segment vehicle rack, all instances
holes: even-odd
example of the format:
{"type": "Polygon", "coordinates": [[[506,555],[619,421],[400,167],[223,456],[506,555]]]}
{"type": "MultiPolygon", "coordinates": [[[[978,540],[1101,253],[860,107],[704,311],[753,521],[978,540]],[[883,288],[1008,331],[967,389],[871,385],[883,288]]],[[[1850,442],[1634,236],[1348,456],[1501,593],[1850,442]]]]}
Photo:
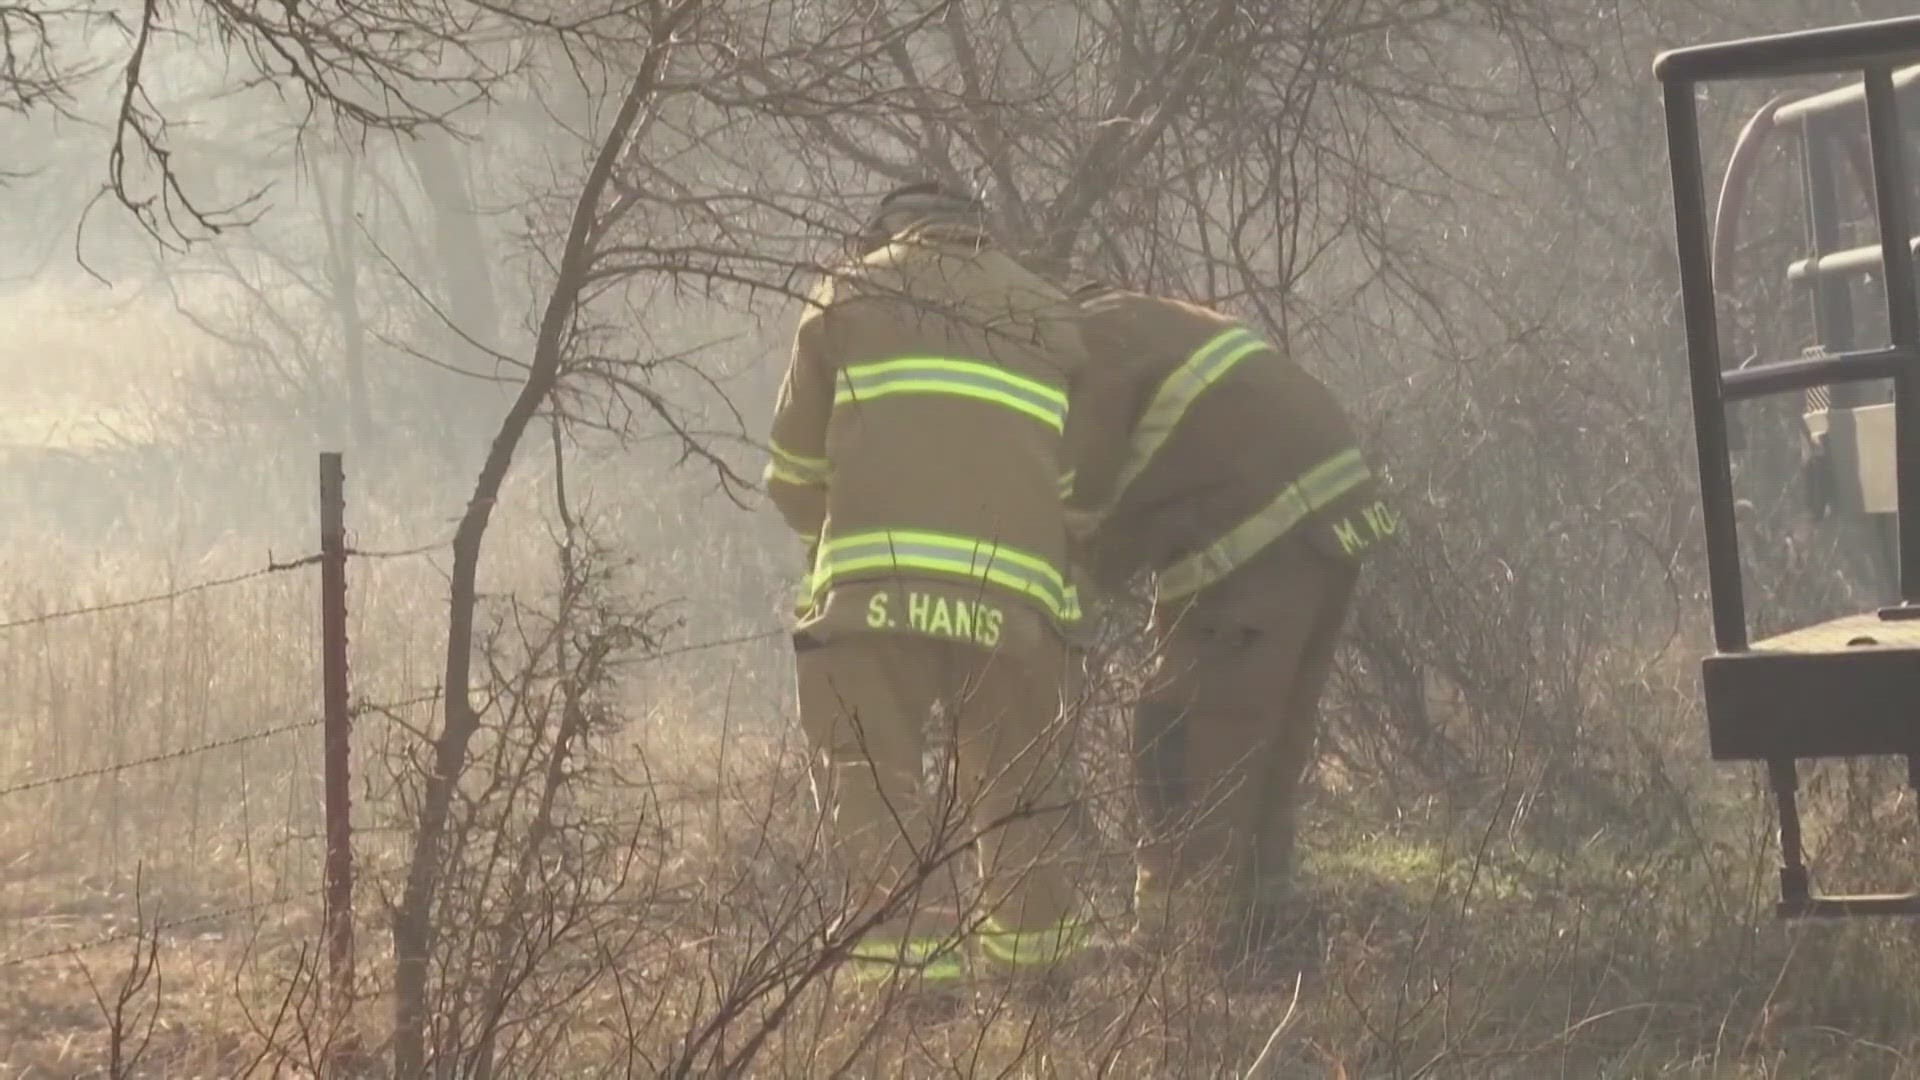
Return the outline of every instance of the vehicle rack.
{"type": "Polygon", "coordinates": [[[1802,847],[1796,762],[1802,759],[1894,755],[1907,759],[1909,783],[1920,793],[1920,521],[1909,521],[1920,510],[1920,293],[1916,295],[1909,176],[1896,90],[1896,73],[1920,60],[1920,15],[1676,49],[1659,55],[1653,71],[1663,85],[1678,258],[1705,533],[1715,650],[1702,664],[1712,757],[1766,763],[1780,821],[1780,898],[1775,911],[1785,918],[1920,913],[1920,891],[1865,895],[1820,895],[1813,890],[1802,847]],[[1696,94],[1701,83],[1856,73],[1861,84],[1788,107],[1840,109],[1853,100],[1864,105],[1889,333],[1885,345],[1860,346],[1848,328],[1843,347],[1723,370],[1696,94]],[[1728,437],[1728,404],[1773,394],[1845,387],[1872,379],[1891,381],[1898,602],[1758,641],[1749,641],[1728,437]]]}

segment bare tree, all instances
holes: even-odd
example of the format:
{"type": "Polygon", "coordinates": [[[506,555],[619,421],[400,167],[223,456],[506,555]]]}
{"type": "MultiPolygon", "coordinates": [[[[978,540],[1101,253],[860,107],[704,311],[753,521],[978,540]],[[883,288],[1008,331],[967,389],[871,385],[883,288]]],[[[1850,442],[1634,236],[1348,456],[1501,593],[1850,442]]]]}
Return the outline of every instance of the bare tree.
{"type": "MultiPolygon", "coordinates": [[[[1721,3],[1585,6],[1566,0],[1393,4],[944,0],[913,5],[666,0],[606,7],[509,5],[269,13],[217,7],[268,72],[303,64],[302,93],[344,119],[339,146],[323,148],[296,114],[218,190],[230,207],[308,154],[325,212],[258,225],[259,249],[222,245],[216,258],[264,302],[209,327],[250,351],[288,397],[342,385],[359,424],[420,421],[387,372],[400,358],[477,372],[512,391],[454,538],[444,714],[403,787],[405,841],[395,917],[395,1062],[401,1074],[504,1075],[562,1045],[593,994],[608,1067],[637,1074],[740,1072],[790,1052],[796,1074],[879,1061],[972,1061],[979,1076],[1067,1047],[1106,1074],[1197,1075],[1213,1070],[1569,1071],[1569,1046],[1662,996],[1711,1000],[1766,1041],[1776,1012],[1718,981],[1771,982],[1780,954],[1752,943],[1768,870],[1753,793],[1707,790],[1691,705],[1701,588],[1655,105],[1643,69],[1656,46],[1837,17],[1815,4],[1756,14],[1721,3]],[[880,186],[930,176],[987,190],[1010,243],[1051,273],[1103,274],[1252,317],[1354,401],[1409,530],[1369,573],[1332,705],[1323,815],[1345,846],[1403,843],[1377,860],[1432,876],[1398,890],[1346,866],[1325,982],[1217,1008],[1220,990],[1182,972],[1108,973],[1075,1006],[1093,1021],[1038,1018],[1013,1038],[956,1020],[916,1023],[830,984],[851,937],[832,926],[795,754],[764,764],[620,760],[642,777],[613,779],[614,673],[656,656],[654,612],[612,598],[614,548],[674,537],[644,591],[683,585],[704,614],[762,615],[739,553],[765,546],[732,514],[694,517],[696,496],[745,491],[729,451],[752,444],[720,369],[774,355],[748,323],[787,328],[798,283],[880,186]],[[508,595],[487,577],[516,480],[548,467],[562,559],[551,596],[508,595]],[[588,486],[578,457],[525,461],[534,424],[565,447],[610,443],[634,513],[618,546],[593,544],[572,496],[588,486]],[[691,840],[660,807],[712,768],[710,834],[691,840]],[[530,344],[517,339],[519,259],[538,282],[530,344]],[[633,464],[652,445],[704,467],[678,474],[633,464]],[[696,883],[651,879],[671,853],[707,874],[696,883]],[[406,169],[430,159],[439,202],[417,193],[406,169]],[[1671,966],[1678,941],[1713,959],[1711,972],[1671,966]],[[411,107],[367,104],[385,79],[408,90],[411,107]],[[526,235],[480,220],[504,203],[526,235]],[[287,42],[335,32],[309,53],[287,42]],[[1551,990],[1555,1018],[1530,1022],[1551,990]]],[[[136,78],[156,99],[124,121],[126,193],[153,226],[190,232],[212,200],[186,163],[219,145],[156,120],[184,118],[141,60],[136,78]],[[138,187],[140,154],[173,168],[177,188],[138,187]]],[[[1780,609],[1842,601],[1856,585],[1799,518],[1775,447],[1749,472],[1769,602],[1780,609]]],[[[1782,349],[1802,329],[1776,271],[1798,253],[1797,222],[1767,209],[1736,255],[1741,329],[1782,349]]],[[[1,18],[20,106],[57,108],[61,57],[22,28],[54,11],[1,18]]],[[[1114,908],[1132,824],[1123,790],[1088,800],[1113,849],[1088,878],[1114,908]]],[[[1113,723],[1096,730],[1087,773],[1121,775],[1126,744],[1113,723]]],[[[774,740],[727,714],[685,720],[731,747],[774,740]]],[[[1665,1034],[1632,1031],[1596,1055],[1632,1072],[1665,1034]]],[[[1877,828],[1885,813],[1850,785],[1844,819],[1877,828]]],[[[1126,686],[1104,686],[1092,710],[1109,719],[1127,706],[1126,686]]],[[[1715,96],[1708,117],[1731,128],[1748,102],[1715,96]]],[[[1784,191],[1796,180],[1786,157],[1764,163],[1784,191]]]]}
{"type": "Polygon", "coordinates": [[[720,6],[707,0],[644,3],[634,14],[644,30],[635,73],[603,135],[573,209],[553,268],[553,282],[521,388],[497,436],[453,541],[454,559],[446,675],[446,719],[435,739],[414,833],[406,886],[394,918],[396,977],[395,1065],[399,1075],[418,1075],[427,1062],[428,973],[453,807],[486,712],[475,700],[477,577],[482,545],[493,509],[528,424],[570,383],[637,400],[643,412],[675,434],[687,453],[713,464],[723,482],[740,484],[730,467],[679,421],[672,406],[644,382],[645,364],[598,351],[588,303],[645,274],[662,281],[748,279],[724,260],[745,248],[716,251],[710,264],[677,260],[681,248],[650,246],[657,222],[646,220],[656,194],[642,186],[653,173],[644,160],[658,150],[665,103],[678,89],[676,73],[709,62],[727,27],[720,6]]]}
{"type": "Polygon", "coordinates": [[[526,428],[557,383],[572,324],[597,253],[604,203],[621,160],[651,117],[647,110],[660,90],[662,70],[677,34],[699,10],[698,0],[680,0],[671,7],[656,8],[652,42],[601,147],[579,197],[526,381],[499,432],[454,540],[455,562],[446,676],[447,702],[444,726],[436,739],[434,767],[422,807],[406,888],[394,921],[396,968],[395,1070],[398,1076],[419,1076],[426,1065],[427,965],[432,951],[433,909],[442,866],[442,844],[456,786],[465,772],[467,751],[481,724],[470,675],[479,555],[493,506],[526,428]]]}

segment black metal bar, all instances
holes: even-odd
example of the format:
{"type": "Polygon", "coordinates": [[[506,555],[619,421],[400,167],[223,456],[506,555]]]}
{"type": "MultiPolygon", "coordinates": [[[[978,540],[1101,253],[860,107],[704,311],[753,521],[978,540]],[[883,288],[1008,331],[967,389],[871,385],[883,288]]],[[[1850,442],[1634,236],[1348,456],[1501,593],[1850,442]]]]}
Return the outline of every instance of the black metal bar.
{"type": "Polygon", "coordinates": [[[1920,414],[1920,329],[1920,297],[1916,293],[1913,254],[1909,244],[1912,235],[1906,155],[1890,67],[1882,66],[1867,70],[1864,81],[1876,203],[1882,244],[1890,345],[1906,354],[1893,372],[1898,524],[1900,598],[1904,604],[1920,603],[1920,527],[1909,517],[1920,513],[1920,414]]]}
{"type": "MultiPolygon", "coordinates": [[[[1828,352],[1846,352],[1859,347],[1853,275],[1865,276],[1879,271],[1883,262],[1880,245],[1872,244],[1841,251],[1842,213],[1837,162],[1852,151],[1847,141],[1864,121],[1865,79],[1844,88],[1789,103],[1776,112],[1776,123],[1800,123],[1807,185],[1808,227],[1812,258],[1789,266],[1788,282],[1810,285],[1817,339],[1828,352]]],[[[1898,587],[1899,563],[1897,515],[1874,515],[1863,524],[1867,542],[1861,555],[1868,564],[1874,591],[1883,596],[1898,587]]],[[[1850,410],[1892,400],[1891,386],[1872,393],[1861,383],[1831,387],[1828,422],[1831,434],[1851,433],[1857,421],[1850,410]]],[[[1894,72],[1895,92],[1909,95],[1920,78],[1920,65],[1894,72]]],[[[1910,247],[1920,251],[1920,237],[1913,237],[1910,247]]]]}
{"type": "Polygon", "coordinates": [[[1723,398],[1729,402],[1826,385],[1840,385],[1893,377],[1906,353],[1891,346],[1839,354],[1769,362],[1725,372],[1721,375],[1723,398]]]}
{"type": "MultiPolygon", "coordinates": [[[[1840,251],[1842,216],[1837,161],[1849,151],[1842,141],[1857,120],[1863,120],[1864,82],[1842,90],[1788,104],[1776,113],[1776,122],[1800,121],[1811,258],[1789,265],[1788,282],[1810,286],[1817,339],[1827,351],[1844,353],[1858,347],[1858,330],[1854,308],[1854,284],[1845,274],[1878,271],[1883,261],[1878,244],[1840,251]],[[1850,101],[1853,108],[1843,114],[1837,111],[1850,101]]],[[[1875,591],[1882,595],[1897,586],[1899,558],[1895,515],[1875,515],[1863,525],[1869,542],[1862,554],[1869,564],[1875,591]]],[[[1857,383],[1832,386],[1829,402],[1829,431],[1836,433],[1855,424],[1851,409],[1890,400],[1890,392],[1872,393],[1857,383]]],[[[1897,92],[1908,93],[1920,77],[1920,66],[1894,73],[1897,92]]],[[[1913,238],[1913,246],[1920,251],[1920,237],[1913,238]]]]}
{"type": "Polygon", "coordinates": [[[1811,894],[1810,877],[1804,861],[1803,843],[1797,806],[1797,771],[1794,761],[1790,760],[1773,760],[1768,763],[1769,780],[1776,801],[1779,820],[1779,839],[1781,854],[1780,883],[1782,904],[1806,903],[1811,894]]]}
{"type": "MultiPolygon", "coordinates": [[[[1840,209],[1834,167],[1834,140],[1824,124],[1810,118],[1802,127],[1803,178],[1808,212],[1807,233],[1811,258],[1788,267],[1789,282],[1797,280],[1795,270],[1810,264],[1823,268],[1828,257],[1839,257],[1835,250],[1840,242],[1840,209]]],[[[1822,276],[1822,269],[1814,269],[1813,302],[1817,340],[1831,352],[1845,352],[1855,347],[1855,329],[1848,281],[1836,277],[1822,276]]],[[[1836,395],[1833,404],[1847,406],[1859,405],[1853,394],[1836,395]]],[[[1876,264],[1879,251],[1874,250],[1876,264]]]]}
{"type": "MultiPolygon", "coordinates": [[[[1846,288],[1845,276],[1878,272],[1883,264],[1883,247],[1878,242],[1793,262],[1789,265],[1788,277],[1791,284],[1825,285],[1835,282],[1839,288],[1846,288]]],[[[1920,251],[1920,237],[1913,237],[1909,243],[1909,251],[1920,251]]]]}
{"type": "Polygon", "coordinates": [[[1673,186],[1676,249],[1680,267],[1696,444],[1716,648],[1723,652],[1744,651],[1748,645],[1725,411],[1721,393],[1720,353],[1705,192],[1694,87],[1689,83],[1669,83],[1664,90],[1667,133],[1673,186]]]}
{"type": "Polygon", "coordinates": [[[1920,755],[1909,754],[1906,759],[1908,785],[1916,797],[1916,807],[1920,809],[1920,755]]]}
{"type": "MultiPolygon", "coordinates": [[[[1804,121],[1810,122],[1829,117],[1842,110],[1858,110],[1865,102],[1862,83],[1855,82],[1843,87],[1797,99],[1782,106],[1776,114],[1776,122],[1783,124],[1804,121]]],[[[1893,74],[1896,91],[1905,94],[1911,92],[1916,82],[1920,82],[1920,66],[1897,69],[1893,74]]]]}
{"type": "MultiPolygon", "coordinates": [[[[1840,918],[1856,916],[1920,916],[1920,892],[1909,891],[1896,893],[1821,896],[1812,892],[1802,858],[1797,872],[1790,879],[1788,871],[1789,862],[1784,855],[1788,845],[1785,810],[1783,802],[1782,831],[1783,866],[1782,871],[1782,898],[1776,905],[1776,915],[1787,918],[1840,918]]],[[[1920,758],[1909,756],[1907,760],[1908,784],[1920,793],[1920,758]]],[[[1783,780],[1792,781],[1790,764],[1784,777],[1778,764],[1770,763],[1770,780],[1777,797],[1783,780]]],[[[1792,844],[1796,853],[1801,850],[1796,809],[1793,818],[1792,844]]]]}
{"type": "Polygon", "coordinates": [[[1795,903],[1781,902],[1776,905],[1776,914],[1783,918],[1845,918],[1859,916],[1920,916],[1920,893],[1904,893],[1830,896],[1811,896],[1795,903]]]}
{"type": "Polygon", "coordinates": [[[1707,81],[1770,78],[1850,72],[1868,65],[1897,66],[1920,58],[1920,16],[1907,16],[1667,50],[1657,56],[1653,74],[1670,86],[1707,81]]]}

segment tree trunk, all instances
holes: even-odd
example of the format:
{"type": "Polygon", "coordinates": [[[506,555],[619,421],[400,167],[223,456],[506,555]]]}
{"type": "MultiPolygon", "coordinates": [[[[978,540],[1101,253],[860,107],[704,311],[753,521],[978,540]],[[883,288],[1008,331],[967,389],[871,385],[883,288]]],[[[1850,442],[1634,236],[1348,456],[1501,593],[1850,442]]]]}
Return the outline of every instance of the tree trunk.
{"type": "Polygon", "coordinates": [[[434,946],[433,910],[443,868],[443,846],[455,791],[466,768],[469,747],[482,719],[471,698],[473,634],[477,603],[477,568],[491,512],[529,423],[558,381],[561,360],[583,288],[594,262],[599,208],[618,161],[655,86],[673,33],[699,0],[681,0],[663,20],[598,153],[573,212],[555,283],[544,310],[527,376],[495,436],[453,541],[449,628],[445,672],[446,710],[444,726],[434,745],[434,768],[427,780],[415,831],[407,879],[392,927],[395,956],[395,1078],[413,1080],[424,1075],[427,1062],[426,1020],[428,1013],[429,966],[434,946]]]}
{"type": "Polygon", "coordinates": [[[442,357],[450,366],[478,377],[453,374],[443,376],[453,381],[446,396],[434,395],[449,406],[443,417],[454,443],[443,448],[459,467],[467,467],[501,400],[492,383],[481,380],[496,374],[492,351],[499,349],[499,318],[488,248],[464,170],[465,156],[446,132],[432,128],[407,143],[407,150],[431,212],[430,229],[431,245],[440,278],[441,317],[453,325],[441,327],[442,357]]]}

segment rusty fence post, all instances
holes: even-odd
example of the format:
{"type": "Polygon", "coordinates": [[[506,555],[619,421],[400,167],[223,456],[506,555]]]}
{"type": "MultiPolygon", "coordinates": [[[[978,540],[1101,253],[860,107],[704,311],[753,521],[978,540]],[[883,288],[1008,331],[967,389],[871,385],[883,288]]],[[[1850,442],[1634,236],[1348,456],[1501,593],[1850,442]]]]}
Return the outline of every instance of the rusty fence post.
{"type": "Polygon", "coordinates": [[[351,719],[349,700],[347,632],[347,559],[343,459],[339,452],[320,453],[321,597],[322,632],[325,837],[324,924],[329,968],[336,1003],[343,1011],[350,999],[353,980],[353,925],[349,766],[351,719]]]}

